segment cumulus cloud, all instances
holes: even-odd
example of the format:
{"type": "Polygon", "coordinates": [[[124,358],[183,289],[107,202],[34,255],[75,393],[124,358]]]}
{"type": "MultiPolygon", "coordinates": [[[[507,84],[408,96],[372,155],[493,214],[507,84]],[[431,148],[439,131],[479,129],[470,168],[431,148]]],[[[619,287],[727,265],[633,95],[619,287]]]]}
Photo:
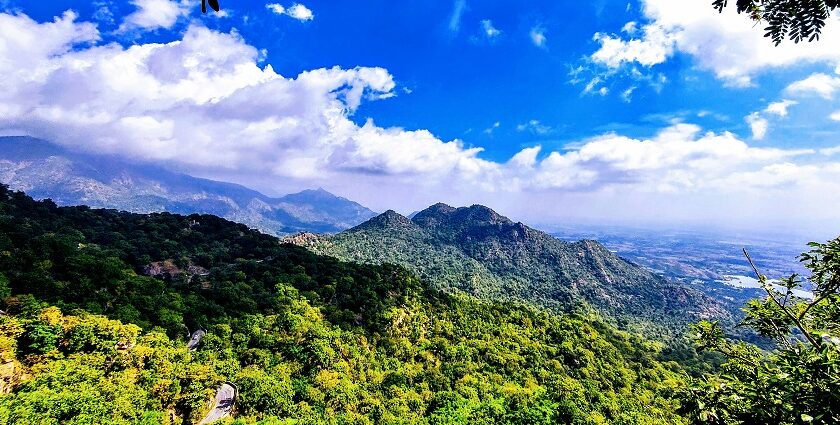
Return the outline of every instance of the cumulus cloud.
{"type": "Polygon", "coordinates": [[[485,36],[489,39],[493,39],[501,35],[501,31],[494,27],[492,21],[487,19],[481,21],[482,30],[485,36]]]}
{"type": "Polygon", "coordinates": [[[829,117],[831,120],[836,121],[840,121],[840,110],[832,113],[829,117]]]}
{"type": "Polygon", "coordinates": [[[840,90],[840,77],[835,77],[822,73],[815,73],[802,80],[797,81],[789,85],[785,90],[788,93],[802,95],[816,95],[826,99],[832,99],[836,91],[840,90]]]}
{"type": "Polygon", "coordinates": [[[815,154],[814,150],[787,150],[751,147],[730,133],[701,133],[701,128],[691,124],[674,124],[648,139],[637,139],[611,133],[585,140],[577,147],[564,153],[553,151],[539,161],[540,146],[523,149],[504,165],[499,175],[504,176],[508,185],[524,191],[554,190],[599,192],[614,187],[621,187],[625,190],[636,192],[677,193],[693,193],[715,191],[731,191],[733,181],[737,181],[739,188],[766,188],[771,181],[790,185],[792,176],[781,180],[757,179],[759,175],[749,173],[771,173],[778,164],[794,164],[790,161],[799,156],[815,154]]]}
{"type": "Polygon", "coordinates": [[[752,138],[755,140],[762,140],[765,136],[768,129],[769,123],[767,119],[761,116],[758,112],[755,112],[745,117],[745,121],[749,124],[752,134],[752,138]]]}
{"type": "Polygon", "coordinates": [[[546,43],[547,39],[546,33],[546,29],[540,25],[532,27],[529,33],[530,38],[533,44],[538,47],[544,47],[546,43]]]}
{"type": "Polygon", "coordinates": [[[673,52],[675,44],[674,35],[657,25],[647,25],[642,28],[643,36],[638,39],[625,40],[618,36],[596,33],[592,38],[600,44],[599,49],[591,55],[591,59],[610,68],[617,68],[625,63],[636,63],[646,66],[656,65],[663,62],[673,52]]]}
{"type": "MultiPolygon", "coordinates": [[[[591,57],[594,61],[614,68],[626,63],[636,63],[647,66],[653,66],[664,62],[677,51],[692,56],[700,68],[712,71],[717,77],[734,86],[749,86],[757,73],[770,68],[791,66],[803,63],[828,63],[834,65],[840,64],[840,50],[830,47],[840,45],[840,17],[831,16],[818,42],[795,44],[789,41],[776,46],[765,38],[761,28],[757,28],[746,16],[735,13],[734,7],[729,7],[723,13],[719,13],[705,0],[689,0],[676,2],[668,0],[642,0],[642,11],[648,22],[635,32],[624,31],[632,37],[640,30],[641,36],[629,39],[621,35],[598,33],[593,37],[601,46],[591,57]]],[[[625,25],[625,29],[635,29],[636,25],[625,25]]]]}
{"type": "Polygon", "coordinates": [[[288,9],[286,13],[291,17],[301,21],[305,21],[312,20],[314,17],[313,12],[302,4],[294,4],[288,9]]]}
{"type": "Polygon", "coordinates": [[[92,24],[75,22],[76,16],[69,12],[54,22],[37,23],[25,16],[0,14],[0,23],[11,30],[0,35],[0,51],[7,60],[0,62],[0,71],[6,76],[0,84],[0,129],[9,132],[14,130],[84,150],[118,154],[142,160],[161,161],[192,167],[263,172],[277,177],[308,178],[346,173],[401,174],[457,172],[465,176],[488,167],[489,163],[476,158],[481,149],[464,147],[461,141],[441,141],[425,130],[413,131],[379,128],[370,120],[360,127],[349,118],[363,101],[389,97],[396,86],[392,76],[382,68],[361,67],[351,69],[331,68],[306,71],[294,78],[282,77],[269,66],[261,68],[257,65],[258,51],[235,34],[220,33],[193,24],[179,40],[163,44],[146,44],[123,47],[116,44],[80,46],[98,40],[98,33],[92,24]]]}
{"type": "Polygon", "coordinates": [[[137,7],[136,11],[125,17],[123,22],[118,29],[118,32],[125,32],[131,30],[140,29],[144,30],[167,29],[172,28],[178,20],[180,18],[189,14],[190,9],[193,5],[188,0],[131,0],[132,4],[137,7]]]}
{"type": "Polygon", "coordinates": [[[764,112],[782,117],[788,116],[788,107],[798,104],[798,102],[791,100],[784,99],[780,101],[771,103],[765,108],[764,112]]]}
{"type": "Polygon", "coordinates": [[[300,21],[309,21],[314,19],[314,13],[308,8],[301,4],[294,4],[287,8],[278,3],[266,4],[266,8],[276,14],[288,16],[300,21]]]}

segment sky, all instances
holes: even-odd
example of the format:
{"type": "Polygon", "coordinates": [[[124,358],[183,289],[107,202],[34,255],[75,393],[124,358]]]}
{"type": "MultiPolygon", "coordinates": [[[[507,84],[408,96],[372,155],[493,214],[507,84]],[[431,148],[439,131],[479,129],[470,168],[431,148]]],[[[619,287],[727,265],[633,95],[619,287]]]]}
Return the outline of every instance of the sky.
{"type": "Polygon", "coordinates": [[[831,238],[840,232],[840,13],[830,19],[819,42],[774,46],[759,26],[730,9],[719,15],[706,0],[664,0],[571,2],[467,0],[385,1],[312,0],[288,1],[220,0],[223,12],[201,15],[199,0],[78,0],[64,1],[0,0],[0,135],[31,135],[80,151],[108,154],[161,165],[189,174],[239,183],[273,195],[319,186],[380,211],[391,209],[408,213],[440,201],[455,205],[485,204],[513,218],[544,227],[582,223],[708,227],[807,232],[831,238]]]}

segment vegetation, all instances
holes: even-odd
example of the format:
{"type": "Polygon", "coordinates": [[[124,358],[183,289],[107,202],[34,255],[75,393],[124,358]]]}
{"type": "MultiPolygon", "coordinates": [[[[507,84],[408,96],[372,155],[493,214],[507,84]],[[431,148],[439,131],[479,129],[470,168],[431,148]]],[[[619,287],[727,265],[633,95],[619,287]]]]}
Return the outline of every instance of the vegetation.
{"type": "MultiPolygon", "coordinates": [[[[770,37],[777,46],[787,37],[796,43],[803,40],[812,41],[819,39],[821,31],[832,11],[840,5],[840,1],[836,0],[736,0],[737,13],[747,13],[751,19],[757,22],[766,22],[765,37],[770,37]]],[[[727,5],[729,0],[713,0],[713,5],[720,13],[727,5]]]]}
{"type": "Polygon", "coordinates": [[[0,187],[0,424],[193,424],[204,415],[219,384],[232,380],[239,388],[234,424],[301,424],[831,424],[840,421],[840,293],[840,239],[813,246],[802,258],[812,273],[806,282],[795,275],[775,283],[759,275],[768,298],[747,304],[745,324],[776,343],[771,352],[726,337],[718,322],[701,322],[692,329],[700,350],[717,352],[726,361],[717,372],[690,379],[683,365],[662,360],[662,345],[612,327],[591,311],[562,314],[516,302],[480,300],[467,294],[439,292],[401,266],[347,263],[321,256],[213,216],[141,215],[81,207],[59,208],[49,201],[40,202],[0,187]],[[186,327],[208,330],[197,351],[188,351],[186,327]],[[797,298],[798,289],[812,290],[814,298],[797,298]]]}
{"type": "Polygon", "coordinates": [[[660,340],[672,340],[680,342],[688,325],[702,319],[716,319],[735,325],[735,318],[729,306],[706,296],[695,289],[671,282],[617,256],[595,241],[564,242],[552,236],[512,221],[483,206],[455,208],[439,204],[417,213],[411,220],[393,212],[387,212],[352,229],[330,237],[308,238],[288,238],[311,248],[316,252],[349,261],[360,261],[373,264],[394,263],[410,268],[438,289],[469,294],[485,300],[513,300],[545,307],[559,313],[594,310],[610,319],[620,327],[660,340]]]}
{"type": "Polygon", "coordinates": [[[672,394],[684,379],[677,364],[657,361],[658,345],[611,327],[592,315],[559,315],[516,303],[485,302],[463,295],[450,295],[433,290],[404,268],[392,265],[359,265],[317,255],[213,216],[141,215],[81,207],[59,208],[49,201],[38,202],[0,186],[0,287],[5,313],[0,318],[0,424],[190,423],[204,415],[216,387],[226,379],[239,385],[236,423],[361,424],[374,423],[425,424],[684,423],[672,394]],[[209,331],[196,352],[187,351],[184,325],[209,331]]]}
{"type": "Polygon", "coordinates": [[[701,322],[694,329],[699,348],[723,353],[727,359],[720,373],[692,381],[690,387],[682,393],[683,409],[695,424],[840,424],[840,298],[840,237],[825,244],[813,243],[811,251],[802,255],[801,259],[810,270],[808,290],[813,284],[813,297],[801,298],[794,291],[802,288],[805,282],[796,275],[781,279],[775,285],[756,270],[767,297],[747,303],[745,324],[777,343],[771,353],[765,353],[746,343],[727,340],[717,323],[701,322]]]}
{"type": "Polygon", "coordinates": [[[202,13],[207,13],[207,8],[208,2],[210,6],[214,11],[219,12],[220,10],[220,6],[218,2],[218,0],[202,0],[201,9],[202,7],[202,13]]]}

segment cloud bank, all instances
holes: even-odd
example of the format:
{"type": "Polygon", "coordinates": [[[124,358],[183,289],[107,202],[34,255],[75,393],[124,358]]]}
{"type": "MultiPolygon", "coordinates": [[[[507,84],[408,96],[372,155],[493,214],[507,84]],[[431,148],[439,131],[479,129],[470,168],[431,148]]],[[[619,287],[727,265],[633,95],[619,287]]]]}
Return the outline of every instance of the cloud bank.
{"type": "Polygon", "coordinates": [[[822,33],[819,42],[795,44],[787,41],[776,47],[763,36],[763,32],[746,16],[736,14],[734,4],[720,14],[705,0],[670,1],[666,0],[642,0],[642,12],[649,22],[636,31],[636,23],[631,26],[634,31],[628,31],[625,24],[625,35],[600,33],[595,34],[594,38],[600,45],[599,49],[590,56],[592,60],[609,68],[615,68],[628,63],[649,67],[660,64],[678,52],[692,57],[699,68],[710,71],[727,84],[733,86],[750,86],[756,73],[770,68],[794,66],[806,63],[826,63],[834,65],[840,64],[840,50],[832,47],[840,45],[840,17],[832,15],[822,33]]]}
{"type": "Polygon", "coordinates": [[[180,17],[187,16],[193,4],[186,0],[177,1],[173,0],[131,0],[131,3],[138,9],[126,17],[118,29],[118,32],[123,32],[140,29],[143,30],[168,29],[173,27],[180,17]]]}

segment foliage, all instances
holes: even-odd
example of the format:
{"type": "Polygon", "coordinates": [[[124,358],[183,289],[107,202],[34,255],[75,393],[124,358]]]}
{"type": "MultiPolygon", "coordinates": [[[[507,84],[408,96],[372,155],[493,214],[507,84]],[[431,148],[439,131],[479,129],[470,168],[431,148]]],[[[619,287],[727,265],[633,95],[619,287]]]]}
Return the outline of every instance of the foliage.
{"type": "Polygon", "coordinates": [[[518,301],[540,306],[561,313],[595,310],[618,326],[669,344],[666,356],[692,364],[692,369],[703,370],[706,366],[698,359],[684,333],[689,324],[702,319],[716,318],[734,326],[735,320],[729,306],[708,297],[693,288],[670,282],[652,272],[622,259],[595,241],[564,242],[552,236],[512,221],[483,206],[456,208],[438,204],[417,213],[411,220],[393,212],[387,212],[352,229],[333,236],[314,238],[287,237],[318,252],[349,261],[360,261],[373,264],[394,263],[410,268],[435,287],[446,291],[465,293],[486,300],[518,301]]]}
{"type": "MultiPolygon", "coordinates": [[[[787,37],[796,43],[803,40],[812,41],[819,39],[821,31],[829,17],[831,11],[840,6],[840,1],[836,0],[736,0],[737,13],[747,13],[753,21],[766,22],[765,37],[770,37],[777,46],[787,37]]],[[[713,0],[713,5],[720,13],[727,5],[729,0],[713,0]]]]}
{"type": "Polygon", "coordinates": [[[195,421],[205,413],[215,388],[226,379],[237,383],[240,393],[235,412],[237,423],[360,424],[499,424],[574,423],[683,424],[669,395],[683,381],[678,365],[657,361],[658,345],[612,327],[593,314],[560,315],[517,303],[488,302],[434,291],[404,268],[392,265],[359,265],[317,255],[213,216],[139,215],[80,207],[60,208],[48,201],[39,202],[0,187],[0,273],[7,278],[10,296],[2,300],[8,314],[0,319],[0,356],[10,368],[0,369],[5,395],[0,395],[0,424],[57,423],[178,423],[195,421]],[[184,325],[208,330],[197,351],[187,351],[184,325]]]}
{"type": "Polygon", "coordinates": [[[684,410],[695,424],[742,424],[765,423],[792,424],[840,424],[840,298],[840,237],[824,244],[812,243],[811,250],[800,257],[811,273],[808,282],[813,288],[813,297],[800,298],[795,290],[807,289],[805,282],[796,275],[773,282],[757,272],[767,296],[764,300],[753,300],[745,306],[746,318],[743,323],[775,341],[774,351],[767,354],[752,346],[727,340],[717,323],[702,322],[694,327],[699,348],[723,353],[728,360],[721,373],[694,381],[682,395],[684,410]]]}

